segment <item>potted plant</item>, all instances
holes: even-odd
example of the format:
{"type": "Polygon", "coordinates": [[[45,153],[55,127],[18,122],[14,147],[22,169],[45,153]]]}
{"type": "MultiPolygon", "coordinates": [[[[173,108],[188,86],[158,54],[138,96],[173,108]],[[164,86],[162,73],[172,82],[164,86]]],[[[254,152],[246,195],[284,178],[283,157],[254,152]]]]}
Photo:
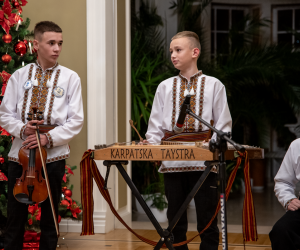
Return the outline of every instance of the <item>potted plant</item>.
{"type": "MultiPolygon", "coordinates": [[[[167,218],[166,214],[168,205],[165,195],[164,188],[164,175],[158,172],[158,181],[150,184],[146,187],[145,191],[144,198],[150,209],[157,220],[159,222],[166,222],[167,218]]],[[[157,166],[155,170],[158,170],[157,166]]]]}

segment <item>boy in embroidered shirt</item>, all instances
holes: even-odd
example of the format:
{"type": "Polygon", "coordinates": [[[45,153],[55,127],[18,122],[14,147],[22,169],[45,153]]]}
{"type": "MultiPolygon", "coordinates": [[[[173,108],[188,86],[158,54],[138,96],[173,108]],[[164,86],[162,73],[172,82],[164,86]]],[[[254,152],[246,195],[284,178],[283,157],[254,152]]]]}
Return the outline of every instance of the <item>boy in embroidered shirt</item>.
{"type": "MultiPolygon", "coordinates": [[[[22,250],[25,225],[28,214],[28,207],[25,203],[21,203],[13,196],[13,190],[16,179],[22,176],[22,167],[19,163],[18,154],[19,149],[23,146],[28,149],[37,148],[37,140],[35,134],[35,123],[40,124],[57,125],[54,129],[40,135],[41,146],[45,146],[47,153],[46,165],[53,201],[54,208],[57,216],[61,193],[61,183],[65,170],[65,159],[69,157],[70,151],[68,144],[71,139],[80,132],[84,120],[81,92],[81,82],[77,73],[56,63],[62,48],[62,30],[57,24],[47,21],[36,24],[34,31],[34,47],[37,51],[38,57],[37,62],[25,66],[13,73],[8,82],[6,92],[0,107],[0,125],[15,137],[9,154],[8,179],[8,213],[5,240],[5,250],[22,250]],[[26,121],[27,113],[32,113],[32,106],[37,106],[39,111],[43,112],[44,120],[40,121],[26,121]]],[[[48,197],[41,205],[41,218],[40,222],[41,234],[39,250],[55,250],[58,239],[48,197]]]]}
{"type": "MultiPolygon", "coordinates": [[[[198,36],[193,32],[185,31],[179,33],[173,37],[170,46],[171,59],[174,67],[181,71],[179,75],[168,79],[162,82],[157,88],[149,121],[148,129],[146,134],[147,142],[152,143],[158,143],[162,140],[169,140],[174,134],[172,131],[180,113],[180,109],[186,94],[192,95],[190,109],[209,123],[212,119],[216,128],[225,132],[231,132],[232,121],[227,102],[225,87],[218,79],[203,74],[197,67],[197,61],[200,55],[201,48],[198,36]]],[[[160,173],[164,173],[165,191],[168,202],[168,208],[167,215],[169,222],[172,220],[189,193],[200,177],[205,169],[204,162],[198,161],[163,161],[159,171],[160,173]]],[[[210,173],[202,186],[194,198],[196,207],[197,219],[197,230],[201,232],[211,219],[216,210],[218,201],[217,180],[216,168],[213,168],[212,173],[210,173]]],[[[194,140],[203,140],[206,136],[208,132],[208,128],[192,117],[187,115],[185,120],[183,133],[178,135],[183,138],[189,133],[193,133],[194,140]]],[[[215,218],[212,224],[201,236],[201,250],[217,250],[219,242],[219,231],[217,225],[217,218],[215,218]]],[[[186,210],[172,232],[174,236],[174,243],[185,241],[188,224],[186,210]]],[[[188,250],[187,244],[176,248],[178,250],[188,250]]],[[[213,138],[217,137],[214,133],[213,138]]]]}

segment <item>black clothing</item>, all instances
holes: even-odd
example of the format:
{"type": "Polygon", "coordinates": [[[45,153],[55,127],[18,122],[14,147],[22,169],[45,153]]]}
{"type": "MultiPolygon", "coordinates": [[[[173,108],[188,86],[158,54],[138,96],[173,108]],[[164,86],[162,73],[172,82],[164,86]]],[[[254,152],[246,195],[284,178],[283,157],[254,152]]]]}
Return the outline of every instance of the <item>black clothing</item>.
{"type": "MultiPolygon", "coordinates": [[[[165,192],[168,202],[168,206],[167,215],[169,223],[173,218],[194,186],[201,176],[203,172],[201,171],[193,171],[189,172],[164,173],[165,192]]],[[[197,218],[197,228],[198,232],[202,231],[211,219],[216,210],[219,198],[218,196],[217,181],[217,174],[211,172],[206,179],[194,198],[195,202],[197,218]]],[[[217,226],[217,217],[216,217],[209,228],[200,235],[201,239],[201,245],[200,243],[201,250],[217,250],[219,243],[219,230],[217,226]]],[[[174,236],[174,243],[178,243],[186,240],[186,235],[188,227],[187,212],[185,211],[172,232],[174,236]]],[[[188,250],[188,246],[186,245],[174,248],[177,250],[188,250]]]]}
{"type": "MultiPolygon", "coordinates": [[[[22,174],[22,166],[15,162],[10,161],[8,168],[8,194],[7,217],[7,229],[5,235],[5,250],[22,250],[23,246],[23,238],[25,229],[24,225],[26,222],[28,214],[28,205],[18,202],[13,195],[13,189],[17,178],[19,178],[22,174]]],[[[57,245],[57,239],[58,241],[49,198],[49,196],[45,201],[41,203],[41,218],[40,223],[41,233],[39,250],[55,250],[57,245]]],[[[61,182],[65,172],[65,160],[58,161],[46,164],[52,196],[56,214],[58,217],[58,207],[61,196],[61,182]]]]}
{"type": "Polygon", "coordinates": [[[271,231],[269,235],[271,241],[272,249],[275,250],[295,250],[300,249],[300,210],[295,210],[297,211],[288,211],[276,222],[271,231]]]}

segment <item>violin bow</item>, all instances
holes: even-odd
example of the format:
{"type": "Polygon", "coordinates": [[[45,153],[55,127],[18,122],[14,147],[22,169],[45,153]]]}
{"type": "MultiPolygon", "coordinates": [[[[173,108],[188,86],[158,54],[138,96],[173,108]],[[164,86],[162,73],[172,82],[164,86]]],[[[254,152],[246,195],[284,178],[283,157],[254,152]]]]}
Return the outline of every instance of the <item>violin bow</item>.
{"type": "Polygon", "coordinates": [[[38,125],[36,125],[37,129],[36,132],[36,136],[38,144],[38,146],[41,158],[43,168],[46,182],[47,189],[49,197],[51,207],[54,221],[57,235],[58,239],[60,235],[59,231],[58,226],[58,225],[56,217],[55,208],[54,210],[53,200],[50,188],[49,180],[43,157],[41,149],[40,140],[40,138],[38,130],[39,130],[38,125]]]}

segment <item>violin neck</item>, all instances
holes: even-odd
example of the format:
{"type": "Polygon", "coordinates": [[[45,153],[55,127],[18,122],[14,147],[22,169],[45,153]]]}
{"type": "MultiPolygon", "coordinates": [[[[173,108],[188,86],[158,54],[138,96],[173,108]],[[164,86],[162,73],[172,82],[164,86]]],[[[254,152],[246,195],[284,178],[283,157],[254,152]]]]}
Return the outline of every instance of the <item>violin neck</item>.
{"type": "Polygon", "coordinates": [[[34,148],[35,149],[30,149],[29,156],[29,167],[35,166],[35,159],[36,153],[36,149],[34,148]]]}

